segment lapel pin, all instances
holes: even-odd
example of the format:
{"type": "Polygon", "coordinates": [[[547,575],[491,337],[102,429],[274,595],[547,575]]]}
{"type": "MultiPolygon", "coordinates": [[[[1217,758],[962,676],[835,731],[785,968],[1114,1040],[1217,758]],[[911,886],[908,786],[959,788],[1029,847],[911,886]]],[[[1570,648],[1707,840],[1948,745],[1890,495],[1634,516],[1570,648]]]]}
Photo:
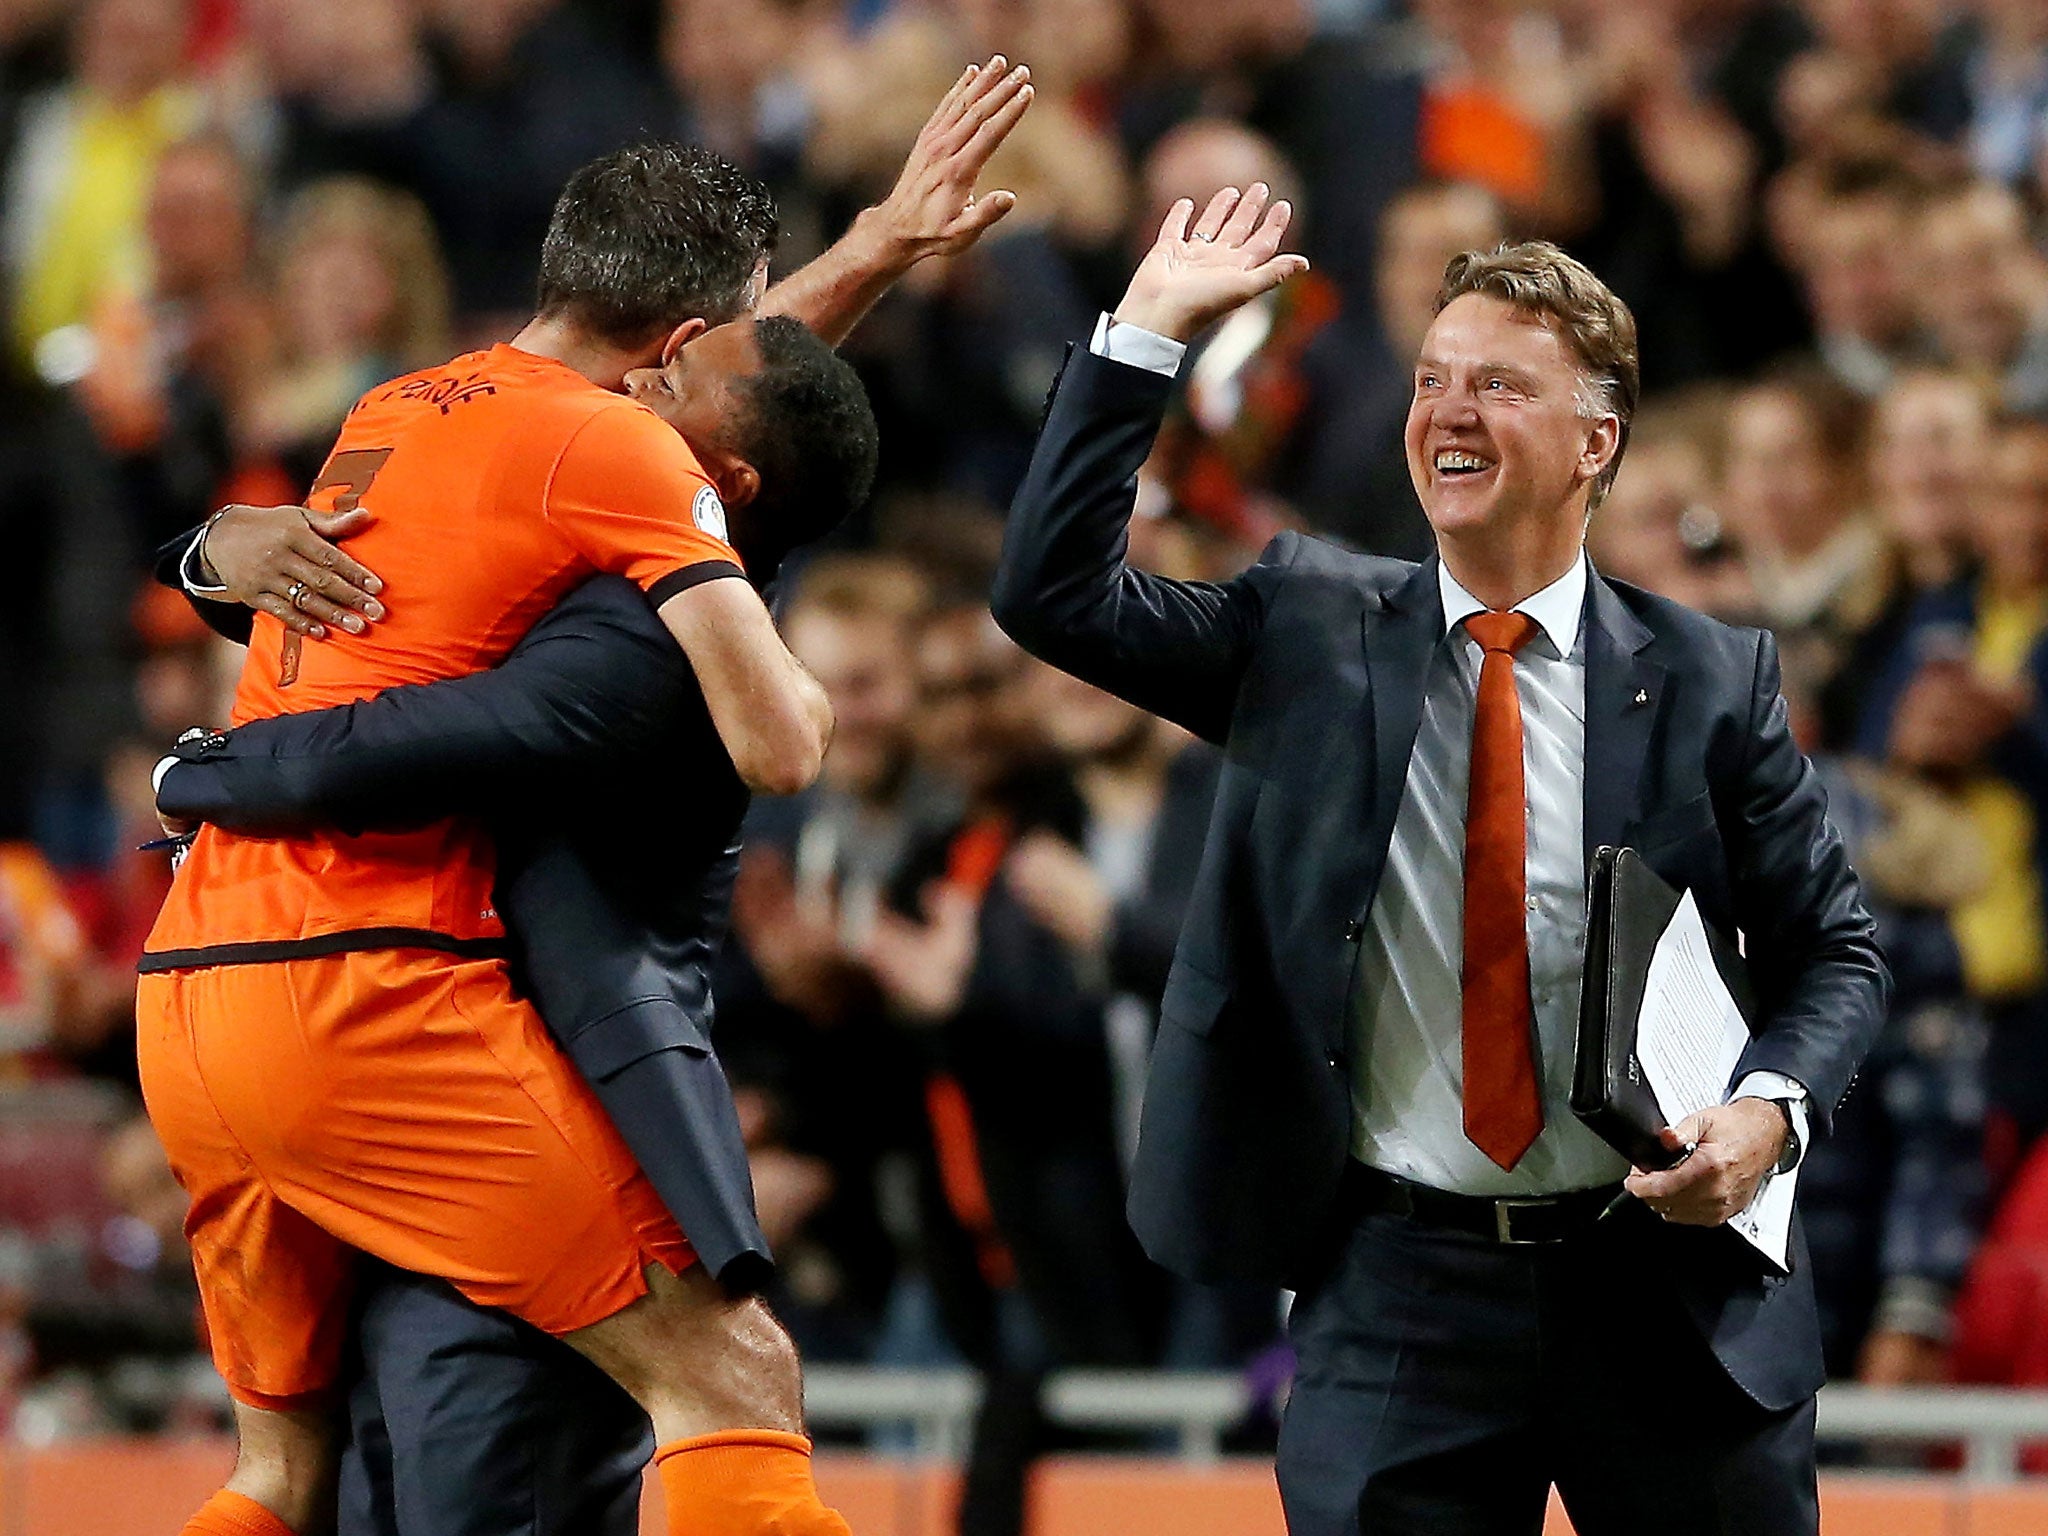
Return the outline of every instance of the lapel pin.
{"type": "Polygon", "coordinates": [[[1646,690],[1638,689],[1635,694],[1633,699],[1633,703],[1638,706],[1647,704],[1649,700],[1649,696],[1646,690]]]}

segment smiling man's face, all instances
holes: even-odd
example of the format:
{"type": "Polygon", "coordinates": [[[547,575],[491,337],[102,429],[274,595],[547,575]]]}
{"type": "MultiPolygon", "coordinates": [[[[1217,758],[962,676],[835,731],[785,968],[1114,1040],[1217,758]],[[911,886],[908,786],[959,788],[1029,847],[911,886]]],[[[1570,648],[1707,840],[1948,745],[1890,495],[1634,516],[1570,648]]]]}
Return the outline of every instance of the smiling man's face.
{"type": "Polygon", "coordinates": [[[1404,441],[1410,474],[1426,516],[1439,537],[1457,538],[1540,520],[1547,524],[1584,523],[1587,488],[1614,450],[1615,419],[1584,416],[1580,406],[1586,387],[1572,349],[1549,323],[1489,294],[1467,293],[1454,300],[1435,318],[1420,348],[1404,441]]]}

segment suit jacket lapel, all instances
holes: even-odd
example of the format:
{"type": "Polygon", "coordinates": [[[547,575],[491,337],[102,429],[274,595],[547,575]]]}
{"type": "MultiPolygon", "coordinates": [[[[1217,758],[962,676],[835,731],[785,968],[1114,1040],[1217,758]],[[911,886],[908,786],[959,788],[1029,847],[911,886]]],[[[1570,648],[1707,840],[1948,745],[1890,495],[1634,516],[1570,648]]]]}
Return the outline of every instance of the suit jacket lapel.
{"type": "Polygon", "coordinates": [[[1368,844],[1375,861],[1369,885],[1376,889],[1407,775],[1408,764],[1419,727],[1432,652],[1442,638],[1442,606],[1437,577],[1437,557],[1431,556],[1398,588],[1386,593],[1363,614],[1363,636],[1371,688],[1374,770],[1368,844]]]}
{"type": "Polygon", "coordinates": [[[1619,846],[1627,829],[1639,819],[1643,768],[1665,678],[1665,668],[1640,654],[1653,637],[1596,571],[1588,585],[1584,806],[1584,846],[1589,865],[1593,851],[1602,846],[1619,846]]]}

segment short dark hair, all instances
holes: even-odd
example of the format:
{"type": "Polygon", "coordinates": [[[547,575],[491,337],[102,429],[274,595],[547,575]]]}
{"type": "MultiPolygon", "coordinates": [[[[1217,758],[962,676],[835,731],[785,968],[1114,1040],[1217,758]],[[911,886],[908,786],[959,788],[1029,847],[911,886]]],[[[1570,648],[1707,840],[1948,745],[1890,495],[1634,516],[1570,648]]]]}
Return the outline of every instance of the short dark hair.
{"type": "Polygon", "coordinates": [[[763,367],[738,386],[739,416],[732,424],[732,446],[753,465],[760,477],[760,491],[743,516],[758,537],[786,551],[824,536],[865,503],[873,487],[878,459],[878,429],[865,387],[857,372],[798,320],[780,315],[756,321],[755,338],[763,367]]]}
{"type": "Polygon", "coordinates": [[[688,319],[700,317],[715,327],[745,313],[748,284],[761,260],[772,253],[779,230],[774,199],[764,184],[715,152],[695,145],[648,141],[622,149],[583,166],[572,175],[556,203],[542,247],[538,307],[542,315],[566,315],[594,335],[618,346],[639,347],[688,319]]]}
{"type": "Polygon", "coordinates": [[[1631,422],[1640,396],[1640,370],[1636,322],[1627,304],[1585,265],[1546,240],[1503,244],[1491,252],[1466,251],[1450,259],[1433,309],[1439,313],[1457,298],[1472,292],[1495,298],[1552,326],[1573,354],[1596,397],[1583,403],[1619,417],[1617,451],[1592,486],[1590,506],[1599,506],[1611,488],[1627,446],[1631,422]]]}

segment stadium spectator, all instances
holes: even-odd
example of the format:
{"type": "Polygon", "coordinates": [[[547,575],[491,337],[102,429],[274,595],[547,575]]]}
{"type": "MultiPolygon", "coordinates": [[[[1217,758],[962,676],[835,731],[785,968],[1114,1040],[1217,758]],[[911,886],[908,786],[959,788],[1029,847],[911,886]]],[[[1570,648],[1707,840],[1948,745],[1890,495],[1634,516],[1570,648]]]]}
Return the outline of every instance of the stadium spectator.
{"type": "Polygon", "coordinates": [[[2030,239],[2025,209],[2015,192],[1992,184],[1964,182],[1929,197],[1921,208],[1914,235],[1913,290],[1918,297],[1922,322],[1941,361],[1982,378],[1996,387],[1998,406],[2008,411],[2036,414],[2048,412],[2048,261],[2030,239]]]}
{"type": "MultiPolygon", "coordinates": [[[[1169,191],[1262,177],[1299,187],[1312,276],[1208,344],[1131,525],[1133,564],[1202,579],[1239,570],[1271,528],[1297,523],[1386,554],[1430,549],[1398,443],[1414,345],[1449,254],[1551,232],[1635,305],[1650,373],[1625,468],[1589,535],[1601,571],[1735,619],[1767,613],[1784,643],[1794,705],[1857,836],[1901,980],[1901,1001],[1833,1144],[1818,1145],[1804,1184],[1833,1371],[1882,1381],[1929,1378],[1966,1217],[1972,1090],[1991,1092],[1989,1169],[2002,1180],[2048,1117],[2048,936],[2024,895],[2043,795],[2027,764],[2041,710],[2014,683],[2034,669],[2034,446],[2015,416],[2048,416],[2048,25],[2036,0],[1112,0],[977,0],[952,7],[849,0],[8,0],[0,5],[0,252],[9,334],[0,398],[0,527],[12,579],[0,626],[0,832],[53,867],[83,933],[77,1008],[17,988],[13,1019],[46,1042],[34,1070],[124,1077],[127,965],[165,878],[136,774],[207,681],[204,655],[132,608],[137,568],[159,532],[194,524],[218,499],[295,499],[359,383],[476,337],[529,298],[534,231],[569,164],[641,134],[709,137],[774,182],[784,217],[778,274],[825,244],[894,171],[922,104],[976,47],[1031,62],[1041,99],[984,182],[1022,195],[999,237],[891,293],[849,345],[882,415],[884,467],[875,513],[792,594],[790,635],[840,705],[840,737],[816,794],[759,809],[720,1009],[767,1221],[788,1233],[785,1308],[815,1353],[929,1359],[906,1344],[928,1243],[959,1243],[961,1218],[942,1199],[918,1216],[917,1178],[936,1179],[926,1083],[959,1018],[907,1028],[866,950],[876,911],[933,938],[918,887],[963,825],[1028,822],[947,967],[925,964],[910,992],[978,963],[989,924],[1028,935],[1031,981],[1107,1018],[1147,998],[1108,897],[1141,837],[1089,783],[1157,786],[1159,742],[1112,770],[1083,738],[1118,734],[996,645],[951,546],[986,538],[1012,494],[1062,350],[1113,296],[1129,234],[1149,241],[1169,191]]],[[[1173,757],[1161,817],[1173,810],[1193,755],[1173,757]]]]}
{"type": "Polygon", "coordinates": [[[1701,418],[1712,410],[1712,402],[1701,401],[1689,406],[1674,403],[1644,411],[1632,425],[1629,454],[1612,490],[1589,527],[1587,542],[1600,571],[1734,623],[1751,617],[1756,602],[1744,565],[1725,534],[1715,503],[1712,452],[1701,418]]]}
{"type": "Polygon", "coordinates": [[[1880,394],[1914,349],[1916,324],[1908,267],[1912,191],[1898,176],[1879,172],[1871,181],[1852,182],[1814,200],[1799,239],[1800,273],[1814,325],[1816,348],[1823,366],[1841,383],[1866,398],[1880,394]]]}
{"type": "Polygon", "coordinates": [[[1966,81],[1970,99],[1969,148],[1978,174],[2011,186],[2042,185],[2044,154],[2048,154],[2048,12],[2027,0],[1973,0],[1977,34],[1967,64],[1966,81]]]}
{"type": "Polygon", "coordinates": [[[1403,558],[1419,558],[1434,547],[1409,478],[1401,437],[1413,386],[1412,356],[1430,321],[1430,307],[1446,261],[1459,250],[1492,248],[1507,236],[1507,227],[1497,199],[1474,185],[1423,183],[1401,192],[1390,202],[1380,222],[1373,288],[1373,324],[1353,365],[1360,379],[1345,414],[1334,422],[1321,449],[1343,465],[1351,490],[1341,512],[1326,515],[1321,526],[1361,548],[1403,558]]]}
{"type": "MultiPolygon", "coordinates": [[[[445,359],[450,351],[450,294],[433,224],[416,198],[366,178],[336,177],[309,184],[294,195],[281,216],[277,260],[278,355],[276,367],[243,406],[240,434],[243,452],[274,464],[291,489],[285,500],[297,500],[313,482],[347,410],[373,385],[445,359]]],[[[233,500],[262,503],[255,495],[236,495],[233,500]]]]}
{"type": "Polygon", "coordinates": [[[1891,590],[1889,556],[1882,534],[1863,506],[1860,403],[1815,369],[1754,385],[1734,398],[1728,416],[1720,501],[1729,531],[1743,552],[1758,613],[1778,636],[1790,697],[1808,699],[1816,711],[1807,740],[1823,745],[1838,742],[1855,714],[1855,701],[1830,695],[1837,678],[1850,688],[1861,682],[1847,667],[1861,637],[1882,612],[1891,590]]]}
{"type": "MultiPolygon", "coordinates": [[[[13,346],[18,355],[32,356],[58,331],[90,321],[102,299],[143,282],[142,223],[156,157],[197,125],[201,103],[180,68],[188,14],[185,0],[90,0],[74,16],[74,78],[27,104],[7,172],[6,216],[0,240],[13,290],[10,319],[13,346]]],[[[43,362],[63,374],[63,359],[45,357],[43,362]]]]}

